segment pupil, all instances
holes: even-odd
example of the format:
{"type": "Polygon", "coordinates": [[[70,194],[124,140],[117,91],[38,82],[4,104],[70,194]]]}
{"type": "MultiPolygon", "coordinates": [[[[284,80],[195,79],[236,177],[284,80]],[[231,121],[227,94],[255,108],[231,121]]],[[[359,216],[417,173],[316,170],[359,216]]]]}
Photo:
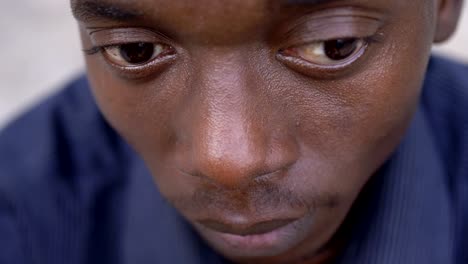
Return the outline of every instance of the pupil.
{"type": "Polygon", "coordinates": [[[129,43],[131,44],[127,44],[121,45],[120,49],[120,53],[123,59],[124,59],[128,62],[134,64],[139,64],[144,63],[148,61],[153,57],[154,51],[154,44],[150,43],[129,43]]]}
{"type": "Polygon", "coordinates": [[[327,41],[323,44],[325,44],[324,50],[325,49],[326,56],[332,60],[337,60],[335,61],[346,59],[356,51],[358,43],[357,39],[356,39],[350,38],[352,39],[342,39],[327,41]]]}

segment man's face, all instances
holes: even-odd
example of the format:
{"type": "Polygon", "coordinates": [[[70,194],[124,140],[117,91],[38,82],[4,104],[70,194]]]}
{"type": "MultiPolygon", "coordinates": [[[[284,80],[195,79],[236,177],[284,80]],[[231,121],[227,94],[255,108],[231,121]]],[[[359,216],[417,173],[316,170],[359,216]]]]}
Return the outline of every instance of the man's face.
{"type": "Polygon", "coordinates": [[[72,1],[80,26],[90,79],[96,99],[105,116],[116,130],[130,143],[146,162],[160,191],[213,247],[225,256],[236,261],[276,263],[290,262],[316,253],[333,237],[365,183],[390,155],[402,137],[416,106],[435,30],[435,1],[377,0],[337,0],[331,1],[261,0],[211,1],[171,0],[78,0],[72,1]]]}

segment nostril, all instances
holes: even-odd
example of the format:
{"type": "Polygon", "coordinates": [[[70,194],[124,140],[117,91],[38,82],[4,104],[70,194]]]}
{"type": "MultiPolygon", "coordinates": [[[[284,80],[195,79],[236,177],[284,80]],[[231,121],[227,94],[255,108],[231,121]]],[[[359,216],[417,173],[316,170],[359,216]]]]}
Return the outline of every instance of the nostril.
{"type": "Polygon", "coordinates": [[[204,180],[214,182],[214,179],[211,177],[207,177],[209,176],[205,175],[198,170],[189,170],[178,168],[176,169],[183,175],[191,177],[198,178],[202,180],[204,180]]]}
{"type": "Polygon", "coordinates": [[[215,172],[207,173],[197,169],[189,170],[178,168],[176,169],[182,174],[191,177],[199,178],[200,180],[208,182],[216,185],[229,183],[244,184],[249,184],[249,182],[258,181],[269,181],[284,177],[284,176],[295,163],[297,161],[290,161],[281,166],[277,166],[272,168],[263,168],[251,171],[246,173],[245,170],[241,169],[236,170],[227,172],[218,171],[217,174],[215,172]],[[226,181],[226,179],[231,179],[231,181],[226,181]]]}
{"type": "Polygon", "coordinates": [[[271,180],[274,178],[280,178],[284,176],[284,174],[288,172],[290,168],[294,165],[295,161],[291,161],[284,165],[280,166],[275,169],[267,169],[260,171],[255,175],[251,178],[257,181],[262,180],[271,180]]]}

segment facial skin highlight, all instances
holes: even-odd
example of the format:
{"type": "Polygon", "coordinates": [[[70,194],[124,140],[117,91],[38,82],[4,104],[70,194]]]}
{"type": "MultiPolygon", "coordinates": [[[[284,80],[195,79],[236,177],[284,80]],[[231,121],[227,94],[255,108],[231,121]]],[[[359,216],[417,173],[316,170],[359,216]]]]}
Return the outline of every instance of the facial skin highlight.
{"type": "Polygon", "coordinates": [[[72,0],[72,6],[79,23],[89,77],[98,105],[108,121],[139,153],[151,171],[158,189],[217,251],[231,260],[242,263],[318,263],[327,256],[333,241],[346,241],[346,237],[334,236],[366,182],[393,152],[403,136],[416,108],[433,40],[453,29],[448,22],[440,27],[441,2],[449,5],[455,1],[397,0],[274,1],[262,0],[211,1],[167,0],[72,0]]]}

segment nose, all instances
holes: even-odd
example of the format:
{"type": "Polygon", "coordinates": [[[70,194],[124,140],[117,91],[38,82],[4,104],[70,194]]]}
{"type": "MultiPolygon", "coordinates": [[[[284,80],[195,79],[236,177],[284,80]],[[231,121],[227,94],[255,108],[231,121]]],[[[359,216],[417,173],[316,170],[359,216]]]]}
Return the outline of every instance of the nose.
{"type": "Polygon", "coordinates": [[[275,109],[275,105],[268,98],[266,90],[266,84],[256,75],[254,70],[250,70],[247,61],[235,56],[213,59],[209,61],[205,58],[204,63],[191,80],[193,94],[187,105],[185,116],[186,121],[179,138],[187,151],[185,157],[189,168],[184,170],[191,174],[230,188],[234,188],[247,183],[260,177],[273,176],[277,172],[284,171],[296,161],[297,155],[297,148],[296,143],[288,128],[284,117],[275,109]]]}

